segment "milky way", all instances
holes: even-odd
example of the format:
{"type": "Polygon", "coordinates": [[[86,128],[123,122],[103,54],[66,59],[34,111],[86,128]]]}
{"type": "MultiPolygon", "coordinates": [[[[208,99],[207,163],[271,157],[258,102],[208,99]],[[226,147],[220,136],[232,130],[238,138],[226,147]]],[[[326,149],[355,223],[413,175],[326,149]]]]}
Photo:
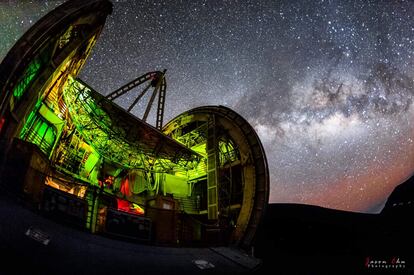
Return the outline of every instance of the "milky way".
{"type": "MultiPolygon", "coordinates": [[[[304,203],[345,210],[372,213],[380,211],[387,197],[396,185],[412,174],[414,166],[414,107],[412,103],[414,95],[414,3],[405,1],[285,1],[114,1],[114,9],[97,44],[80,76],[84,80],[101,93],[106,94],[148,71],[167,69],[167,90],[166,121],[193,107],[204,105],[225,105],[240,113],[254,126],[264,144],[270,168],[271,202],[304,203]]],[[[6,4],[1,3],[0,31],[2,35],[1,58],[31,24],[62,1],[29,2],[25,1],[10,1],[6,4]]],[[[125,107],[131,105],[132,97],[125,96],[117,103],[125,107]]],[[[138,117],[142,117],[145,101],[133,110],[138,117]]]]}

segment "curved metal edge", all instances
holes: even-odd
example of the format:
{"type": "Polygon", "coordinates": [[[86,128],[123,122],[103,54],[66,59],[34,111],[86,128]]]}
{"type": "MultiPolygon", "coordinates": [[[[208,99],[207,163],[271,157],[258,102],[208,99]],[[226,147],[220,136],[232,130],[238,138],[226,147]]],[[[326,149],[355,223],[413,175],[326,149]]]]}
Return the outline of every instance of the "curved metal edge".
{"type": "Polygon", "coordinates": [[[253,206],[253,210],[243,237],[237,245],[246,250],[250,249],[255,238],[256,232],[262,221],[265,214],[269,199],[269,171],[268,164],[264,148],[257,133],[247,120],[233,110],[220,104],[219,106],[202,106],[194,108],[175,117],[166,124],[163,129],[167,129],[175,120],[184,115],[188,115],[196,113],[208,113],[217,114],[225,118],[226,118],[239,128],[245,137],[247,142],[251,149],[253,154],[253,159],[256,164],[255,175],[256,182],[255,189],[255,198],[253,206]],[[259,167],[260,163],[264,163],[262,167],[259,167]]]}
{"type": "Polygon", "coordinates": [[[105,17],[102,19],[105,20],[107,15],[112,14],[112,3],[108,0],[91,0],[87,1],[77,0],[71,0],[59,6],[44,16],[25,32],[9,51],[0,64],[0,117],[6,112],[6,103],[10,95],[9,87],[14,85],[18,78],[24,71],[34,53],[47,41],[51,33],[58,31],[70,22],[74,20],[81,15],[89,12],[102,13],[105,17]]]}

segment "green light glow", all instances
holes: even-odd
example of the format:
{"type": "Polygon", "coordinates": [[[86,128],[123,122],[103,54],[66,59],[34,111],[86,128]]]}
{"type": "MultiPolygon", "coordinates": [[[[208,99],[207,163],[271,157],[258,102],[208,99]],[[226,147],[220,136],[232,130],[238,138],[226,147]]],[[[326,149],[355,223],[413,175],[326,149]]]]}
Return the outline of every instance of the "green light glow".
{"type": "Polygon", "coordinates": [[[38,59],[34,59],[30,65],[29,65],[24,73],[24,77],[15,87],[13,91],[14,96],[17,100],[20,99],[22,95],[23,95],[27,88],[31,83],[34,78],[37,74],[41,66],[41,64],[38,59]]]}
{"type": "Polygon", "coordinates": [[[30,114],[29,114],[28,118],[21,131],[19,137],[24,140],[29,141],[37,145],[46,155],[50,156],[56,140],[60,134],[64,125],[64,121],[59,118],[40,101],[39,100],[30,114]]]}
{"type": "Polygon", "coordinates": [[[26,140],[32,143],[37,145],[46,155],[50,154],[57,136],[56,129],[47,121],[41,116],[35,116],[31,125],[24,138],[26,140]]]}
{"type": "Polygon", "coordinates": [[[57,116],[53,111],[49,109],[46,105],[42,104],[40,107],[39,112],[39,114],[43,116],[45,119],[55,126],[58,131],[60,132],[65,123],[62,119],[57,116]]]}
{"type": "Polygon", "coordinates": [[[51,48],[53,45],[53,43],[47,45],[40,51],[41,53],[32,60],[26,68],[21,78],[13,89],[13,97],[11,97],[10,102],[11,109],[14,109],[15,104],[19,101],[28,88],[32,83],[34,79],[38,76],[41,68],[50,60],[51,48]]]}
{"type": "Polygon", "coordinates": [[[206,147],[206,143],[205,142],[203,143],[198,144],[195,146],[191,147],[192,150],[196,152],[205,157],[207,157],[206,147]]]}
{"type": "Polygon", "coordinates": [[[35,106],[29,115],[20,133],[19,137],[23,140],[25,136],[28,130],[29,130],[37,116],[38,111],[42,103],[41,101],[37,101],[37,102],[35,105],[35,106]]]}
{"type": "Polygon", "coordinates": [[[177,196],[181,196],[181,197],[189,195],[189,191],[187,182],[187,178],[168,174],[165,174],[163,190],[164,195],[169,194],[173,194],[177,196]]]}
{"type": "Polygon", "coordinates": [[[100,158],[98,154],[95,154],[93,153],[88,156],[84,166],[84,170],[87,177],[89,177],[92,171],[95,167],[100,158]]]}

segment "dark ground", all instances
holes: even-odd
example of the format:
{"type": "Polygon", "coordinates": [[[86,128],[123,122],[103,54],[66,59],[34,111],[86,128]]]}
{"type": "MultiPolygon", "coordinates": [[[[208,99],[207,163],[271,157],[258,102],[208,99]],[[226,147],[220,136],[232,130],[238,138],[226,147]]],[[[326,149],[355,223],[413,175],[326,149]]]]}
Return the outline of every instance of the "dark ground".
{"type": "Polygon", "coordinates": [[[227,247],[207,248],[190,248],[160,247],[109,238],[81,231],[45,218],[8,198],[0,197],[0,250],[1,254],[0,263],[0,274],[154,274],[247,274],[252,266],[257,265],[259,261],[253,262],[249,259],[243,259],[243,254],[236,250],[227,247]],[[29,237],[25,234],[29,228],[33,228],[37,231],[48,236],[50,242],[46,245],[29,237]],[[193,261],[203,260],[215,266],[201,270],[193,261]]]}

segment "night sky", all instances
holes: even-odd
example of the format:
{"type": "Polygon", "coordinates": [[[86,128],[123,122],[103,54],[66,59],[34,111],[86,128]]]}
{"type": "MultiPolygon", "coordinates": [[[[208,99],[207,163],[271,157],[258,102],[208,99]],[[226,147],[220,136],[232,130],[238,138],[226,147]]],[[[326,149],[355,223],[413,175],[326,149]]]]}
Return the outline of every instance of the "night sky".
{"type": "MultiPolygon", "coordinates": [[[[247,119],[257,131],[266,150],[271,178],[270,202],[303,203],[344,210],[372,213],[379,212],[393,188],[413,173],[414,161],[414,82],[414,1],[287,1],[131,1],[114,1],[114,10],[80,77],[101,93],[107,94],[129,81],[149,71],[167,69],[167,97],[165,122],[185,111],[201,105],[222,105],[230,107],[247,119]]],[[[0,3],[1,60],[13,44],[39,18],[63,1],[7,1],[0,3]]],[[[118,103],[125,108],[132,103],[133,97],[124,96],[118,103]]],[[[138,117],[142,117],[146,101],[132,110],[138,117]]]]}

